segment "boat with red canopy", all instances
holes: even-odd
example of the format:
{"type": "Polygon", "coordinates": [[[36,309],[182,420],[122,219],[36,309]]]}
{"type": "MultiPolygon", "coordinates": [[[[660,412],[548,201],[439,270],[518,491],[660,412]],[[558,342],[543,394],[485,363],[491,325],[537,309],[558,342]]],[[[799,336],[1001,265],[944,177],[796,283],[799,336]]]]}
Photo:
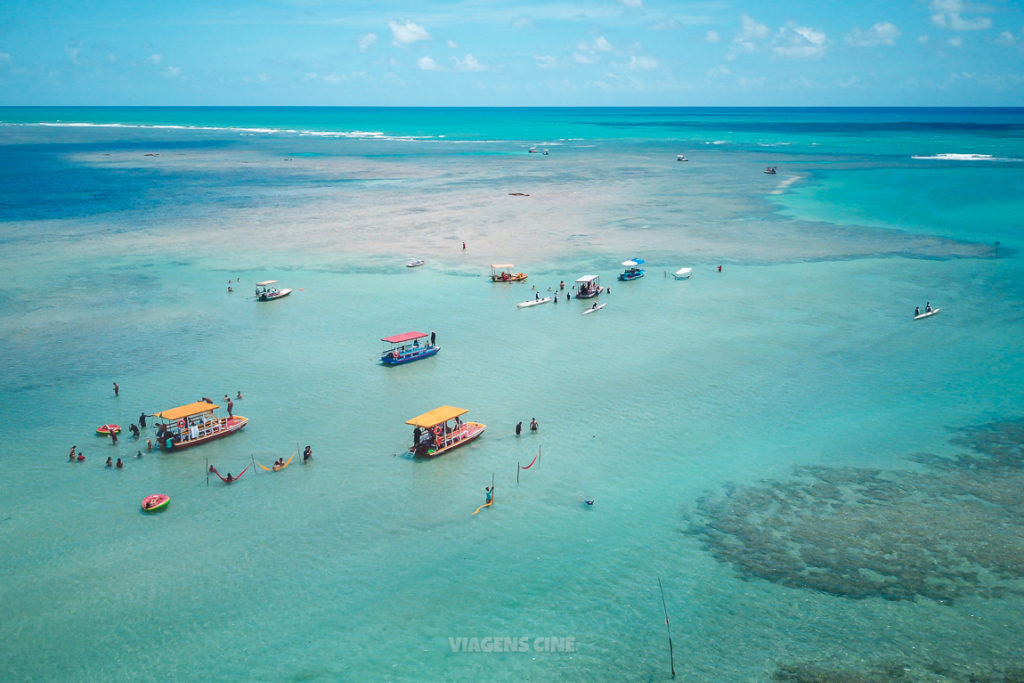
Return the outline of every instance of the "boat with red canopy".
{"type": "Polygon", "coordinates": [[[241,416],[217,417],[214,412],[219,406],[207,401],[200,401],[194,403],[158,412],[153,415],[164,422],[156,423],[158,444],[168,450],[176,450],[203,443],[237,432],[247,424],[247,418],[241,416]]]}
{"type": "Polygon", "coordinates": [[[409,420],[405,423],[414,426],[414,444],[408,451],[415,456],[429,458],[443,454],[480,436],[486,428],[484,424],[473,422],[462,422],[461,417],[469,410],[450,406],[442,406],[409,420]]]}
{"type": "Polygon", "coordinates": [[[434,343],[435,337],[434,333],[429,334],[430,342],[419,343],[421,339],[428,337],[426,333],[412,331],[380,339],[387,345],[380,359],[384,365],[398,365],[422,359],[434,355],[439,351],[439,347],[434,343]]]}

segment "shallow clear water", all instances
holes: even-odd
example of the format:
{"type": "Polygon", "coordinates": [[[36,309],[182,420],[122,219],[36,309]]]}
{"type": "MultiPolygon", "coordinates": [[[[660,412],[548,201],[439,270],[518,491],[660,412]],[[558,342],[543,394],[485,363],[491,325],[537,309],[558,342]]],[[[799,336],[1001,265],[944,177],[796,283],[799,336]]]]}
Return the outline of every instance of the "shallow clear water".
{"type": "MultiPolygon", "coordinates": [[[[930,473],[914,454],[958,454],[952,429],[1020,418],[1024,324],[1020,251],[1022,162],[942,161],[944,172],[910,155],[971,152],[1019,159],[1020,113],[995,112],[999,128],[945,127],[937,148],[931,127],[899,128],[890,113],[850,113],[750,112],[743,133],[757,139],[715,146],[736,128],[690,112],[613,111],[615,125],[581,126],[589,112],[496,113],[478,126],[479,147],[434,141],[290,134],[309,121],[281,120],[275,131],[251,133],[260,112],[219,112],[215,123],[191,112],[109,111],[95,121],[226,127],[217,130],[33,126],[4,109],[1,230],[8,287],[0,297],[5,490],[0,506],[4,541],[0,670],[11,679],[143,678],[464,680],[473,677],[621,680],[668,678],[667,649],[658,578],[665,584],[678,672],[695,679],[762,680],[788,665],[867,673],[895,663],[918,677],[1006,671],[1022,659],[1020,507],[984,478],[990,508],[1007,516],[957,519],[1000,541],[1001,575],[961,581],[956,599],[851,597],[856,581],[830,590],[752,574],[707,538],[714,530],[743,526],[704,501],[794,479],[793,466],[930,473]],[[234,412],[251,420],[240,434],[177,454],[132,456],[141,445],[124,434],[117,446],[92,434],[95,426],[239,390],[234,412]],[[407,419],[444,403],[489,426],[482,439],[433,461],[413,461],[399,454],[411,440],[407,419]],[[593,272],[612,288],[603,311],[585,317],[577,300],[519,310],[514,304],[593,272]],[[392,369],[377,364],[381,337],[413,329],[437,332],[441,353],[431,359],[392,369]],[[526,652],[466,652],[452,639],[527,638],[526,652]],[[523,136],[553,118],[571,132],[547,157],[526,152],[546,139],[523,136]],[[650,118],[692,118],[706,144],[686,146],[650,118]],[[490,284],[487,265],[505,256],[531,275],[524,284],[490,284]],[[288,456],[307,443],[314,447],[314,462],[269,474],[251,464],[288,456]],[[268,277],[296,290],[285,300],[259,305],[250,297],[254,282],[268,277]],[[646,257],[648,275],[633,283],[615,281],[622,259],[646,257]],[[763,146],[809,134],[837,139],[813,151],[763,146]],[[172,496],[166,512],[144,516],[138,501],[156,491],[172,496]],[[230,487],[206,479],[208,463],[245,477],[230,487]],[[914,323],[910,313],[928,300],[943,313],[914,323]],[[494,477],[495,505],[471,516],[494,477]],[[541,430],[515,437],[514,424],[534,417],[541,430]],[[87,454],[86,463],[65,462],[72,443],[87,454]],[[126,459],[121,472],[101,466],[107,455],[126,459]],[[669,275],[684,264],[695,270],[689,282],[669,275]],[[861,118],[887,134],[884,150],[861,118]],[[428,260],[422,268],[403,267],[416,254],[428,260]]],[[[752,546],[760,529],[786,529],[812,488],[787,488],[787,497],[738,537],[791,577],[774,549],[835,551],[837,539],[825,522],[819,535],[752,546]]],[[[89,119],[89,110],[35,112],[35,121],[89,119]]],[[[425,123],[410,116],[387,136],[422,135],[425,123]]],[[[942,509],[936,495],[923,507],[894,508],[916,519],[942,509]]],[[[897,537],[908,555],[931,539],[897,537]]],[[[1019,484],[1020,468],[1000,470],[1004,486],[1019,484]]],[[[879,561],[901,567],[898,552],[879,561]]]]}

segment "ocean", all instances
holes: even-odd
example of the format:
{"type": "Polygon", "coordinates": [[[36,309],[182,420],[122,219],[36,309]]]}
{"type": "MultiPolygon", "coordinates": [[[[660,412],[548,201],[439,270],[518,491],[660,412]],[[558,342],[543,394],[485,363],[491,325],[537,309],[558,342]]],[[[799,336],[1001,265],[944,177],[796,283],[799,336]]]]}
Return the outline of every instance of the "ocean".
{"type": "Polygon", "coordinates": [[[1024,413],[1024,193],[1024,109],[836,109],[0,108],[0,313],[3,494],[0,498],[0,678],[7,680],[671,680],[766,680],[998,680],[1024,675],[1024,413]],[[233,410],[250,421],[239,434],[172,454],[146,450],[154,419],[137,441],[126,430],[140,414],[240,393],[233,410]],[[482,438],[433,460],[409,459],[410,418],[444,404],[488,426],[482,438]],[[392,369],[379,364],[382,337],[409,331],[436,332],[440,354],[392,369]],[[515,307],[592,274],[601,276],[603,310],[584,316],[590,300],[515,307]],[[257,303],[253,286],[270,278],[295,291],[281,301],[257,303]],[[490,283],[492,263],[512,263],[530,276],[524,283],[490,283]],[[171,496],[167,510],[145,515],[139,501],[153,492],[171,496]],[[621,282],[622,260],[644,258],[645,278],[621,282]],[[126,428],[116,446],[94,430],[108,422],[126,428]],[[207,473],[211,466],[244,476],[229,487],[207,473]],[[281,473],[258,468],[294,453],[300,455],[281,473]],[[494,481],[495,504],[472,515],[494,481]],[[913,321],[928,302],[941,313],[913,321]],[[67,462],[73,444],[86,461],[67,462]]]}

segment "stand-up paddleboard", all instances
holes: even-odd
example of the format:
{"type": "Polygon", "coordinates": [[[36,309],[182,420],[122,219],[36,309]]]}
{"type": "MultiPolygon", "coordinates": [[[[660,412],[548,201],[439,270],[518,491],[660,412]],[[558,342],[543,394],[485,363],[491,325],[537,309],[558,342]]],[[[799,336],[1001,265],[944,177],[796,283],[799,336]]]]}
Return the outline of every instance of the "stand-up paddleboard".
{"type": "Polygon", "coordinates": [[[930,311],[914,316],[914,320],[916,320],[932,316],[938,313],[942,309],[936,308],[930,311]]]}
{"type": "Polygon", "coordinates": [[[546,297],[544,298],[522,302],[517,304],[517,308],[522,308],[531,307],[537,305],[544,304],[548,303],[552,301],[552,297],[546,297]]]}
{"type": "Polygon", "coordinates": [[[601,303],[594,306],[583,311],[582,315],[585,315],[603,309],[607,304],[601,303]]]}

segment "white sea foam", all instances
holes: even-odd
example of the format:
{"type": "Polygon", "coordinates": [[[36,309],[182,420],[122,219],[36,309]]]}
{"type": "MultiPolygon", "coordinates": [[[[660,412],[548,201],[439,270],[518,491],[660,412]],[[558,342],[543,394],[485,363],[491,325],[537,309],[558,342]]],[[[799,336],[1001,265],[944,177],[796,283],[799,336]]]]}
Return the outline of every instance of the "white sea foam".
{"type": "Polygon", "coordinates": [[[773,195],[781,195],[793,184],[802,179],[802,177],[797,175],[787,177],[787,178],[778,183],[775,189],[769,193],[773,195]]]}
{"type": "Polygon", "coordinates": [[[934,155],[912,155],[913,159],[943,160],[964,161],[995,161],[1004,162],[1021,161],[1021,159],[1013,158],[995,157],[988,154],[956,153],[941,153],[934,155]]]}
{"type": "Polygon", "coordinates": [[[436,139],[438,136],[390,136],[380,131],[365,131],[361,130],[343,131],[327,131],[285,128],[210,126],[196,126],[165,124],[146,124],[67,122],[56,121],[17,125],[35,125],[47,127],[92,128],[116,128],[162,130],[207,131],[219,131],[235,133],[248,136],[255,135],[284,135],[316,137],[402,141],[412,141],[436,139]]]}

